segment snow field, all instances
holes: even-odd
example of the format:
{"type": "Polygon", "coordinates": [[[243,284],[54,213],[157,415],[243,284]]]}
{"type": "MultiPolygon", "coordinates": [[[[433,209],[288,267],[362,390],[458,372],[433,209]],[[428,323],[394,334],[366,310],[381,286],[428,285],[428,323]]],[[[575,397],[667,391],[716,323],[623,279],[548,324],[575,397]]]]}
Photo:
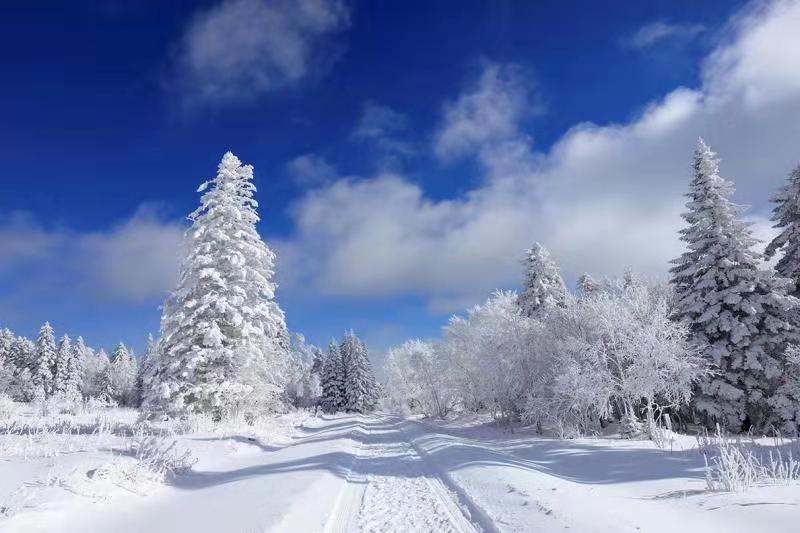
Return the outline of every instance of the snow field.
{"type": "Polygon", "coordinates": [[[109,409],[100,414],[37,419],[31,414],[16,414],[16,424],[35,423],[40,427],[83,428],[69,432],[0,433],[0,531],[17,533],[85,531],[123,533],[182,531],[379,532],[492,532],[553,531],[622,532],[795,531],[800,517],[800,488],[795,484],[755,486],[742,493],[710,492],[706,486],[704,461],[694,438],[675,435],[672,450],[658,448],[649,441],[622,440],[614,437],[562,440],[538,437],[524,429],[512,434],[498,428],[485,417],[437,423],[384,415],[313,415],[303,411],[261,419],[253,425],[230,423],[219,426],[200,416],[173,426],[166,444],[174,442],[179,455],[187,449],[195,461],[190,469],[165,477],[137,476],[137,455],[128,452],[137,438],[135,410],[109,409]]]}

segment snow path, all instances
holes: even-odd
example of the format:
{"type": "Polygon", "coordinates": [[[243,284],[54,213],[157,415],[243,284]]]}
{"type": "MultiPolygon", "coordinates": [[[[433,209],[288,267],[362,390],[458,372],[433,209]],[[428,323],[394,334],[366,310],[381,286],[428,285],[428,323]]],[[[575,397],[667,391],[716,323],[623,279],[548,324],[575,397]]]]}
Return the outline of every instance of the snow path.
{"type": "MultiPolygon", "coordinates": [[[[670,452],[654,448],[651,443],[602,439],[553,440],[524,433],[509,434],[482,423],[455,422],[450,424],[425,423],[392,416],[310,416],[283,447],[268,446],[238,434],[221,439],[216,435],[180,436],[179,445],[190,447],[199,460],[194,471],[145,496],[119,491],[105,503],[71,494],[55,485],[46,489],[65,497],[42,500],[9,519],[0,519],[0,532],[70,532],[151,533],[181,531],[204,532],[428,532],[494,532],[553,531],[621,532],[796,531],[800,518],[800,486],[759,487],[743,494],[710,494],[705,491],[701,456],[694,450],[670,452]]],[[[52,467],[60,472],[77,469],[82,476],[90,464],[79,453],[59,457],[52,467]]],[[[18,463],[0,474],[28,473],[31,463],[18,463]]],[[[41,468],[51,468],[49,460],[39,462],[41,468]]]]}
{"type": "Polygon", "coordinates": [[[346,528],[347,531],[381,532],[398,531],[435,531],[443,533],[467,533],[478,531],[465,515],[454,498],[428,464],[407,439],[403,429],[403,420],[387,417],[381,417],[378,424],[367,424],[364,429],[361,453],[354,460],[354,470],[360,473],[357,478],[364,488],[360,510],[353,527],[346,528]]]}

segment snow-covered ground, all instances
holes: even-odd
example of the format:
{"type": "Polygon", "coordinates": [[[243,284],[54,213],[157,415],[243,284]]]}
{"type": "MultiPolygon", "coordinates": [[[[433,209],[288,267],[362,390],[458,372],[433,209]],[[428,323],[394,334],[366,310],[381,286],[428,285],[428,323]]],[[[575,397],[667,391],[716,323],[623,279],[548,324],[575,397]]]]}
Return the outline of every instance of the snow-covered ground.
{"type": "Polygon", "coordinates": [[[558,440],[541,438],[525,432],[507,433],[481,420],[437,424],[385,415],[314,416],[296,412],[250,426],[217,428],[202,424],[162,434],[164,443],[174,438],[179,456],[186,449],[197,459],[192,470],[162,483],[138,472],[129,442],[136,439],[134,411],[112,410],[102,416],[69,417],[72,432],[39,431],[33,435],[0,433],[0,530],[18,532],[98,531],[102,532],[215,531],[555,531],[568,528],[579,531],[796,531],[800,518],[800,486],[756,487],[745,493],[708,493],[702,461],[692,438],[678,438],[671,451],[658,449],[646,441],[625,441],[612,438],[558,440]]]}

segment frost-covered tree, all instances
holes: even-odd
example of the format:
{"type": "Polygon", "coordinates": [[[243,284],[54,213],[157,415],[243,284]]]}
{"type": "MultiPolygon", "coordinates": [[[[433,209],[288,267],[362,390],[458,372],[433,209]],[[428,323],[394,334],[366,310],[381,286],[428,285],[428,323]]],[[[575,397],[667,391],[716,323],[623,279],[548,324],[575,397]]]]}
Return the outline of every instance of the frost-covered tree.
{"type": "Polygon", "coordinates": [[[36,347],[34,343],[25,337],[17,337],[12,344],[9,356],[12,364],[16,367],[17,370],[27,369],[32,372],[36,367],[36,347]]]}
{"type": "Polygon", "coordinates": [[[105,350],[101,348],[95,354],[89,349],[83,365],[82,382],[82,387],[81,391],[85,397],[100,397],[105,391],[107,370],[110,364],[110,360],[105,350]]]}
{"type": "Polygon", "coordinates": [[[526,316],[534,316],[539,313],[540,309],[555,306],[562,305],[567,293],[566,288],[558,267],[551,257],[547,249],[536,242],[531,249],[527,250],[523,261],[525,276],[522,291],[519,296],[519,305],[526,316]]]}
{"type": "Polygon", "coordinates": [[[765,257],[772,258],[779,250],[782,254],[775,266],[776,272],[782,276],[791,280],[795,285],[793,293],[796,297],[800,293],[800,164],[790,174],[787,181],[771,199],[776,205],[773,211],[772,220],[775,224],[774,228],[779,229],[780,233],[768,244],[765,250],[765,257]]]}
{"type": "Polygon", "coordinates": [[[138,369],[136,381],[136,404],[141,405],[146,391],[151,389],[153,384],[153,374],[155,370],[158,353],[157,343],[150,333],[147,340],[145,351],[138,369]]]}
{"type": "Polygon", "coordinates": [[[106,369],[103,381],[103,393],[121,405],[135,405],[136,401],[136,380],[138,369],[137,363],[135,357],[124,344],[120,342],[112,353],[110,363],[106,369]]]}
{"type": "Polygon", "coordinates": [[[443,368],[448,368],[461,397],[463,406],[470,410],[482,410],[507,423],[519,418],[523,407],[525,398],[531,387],[533,375],[530,356],[535,353],[533,342],[537,321],[529,318],[517,304],[518,296],[513,292],[500,291],[495,293],[484,303],[468,310],[466,316],[453,316],[445,328],[441,351],[444,358],[443,368]]]}
{"type": "Polygon", "coordinates": [[[17,337],[12,344],[9,357],[12,367],[13,377],[9,387],[9,393],[14,400],[27,402],[32,400],[35,392],[36,387],[33,371],[37,368],[36,363],[36,347],[34,343],[28,339],[23,337],[17,337]]]}
{"type": "Polygon", "coordinates": [[[65,383],[65,394],[70,399],[76,400],[82,397],[84,368],[85,362],[89,354],[89,350],[86,345],[82,337],[78,336],[75,343],[72,348],[67,367],[65,383]]]}
{"type": "Polygon", "coordinates": [[[16,337],[12,331],[8,328],[0,329],[0,363],[11,365],[13,365],[12,356],[12,351],[15,340],[16,342],[16,337]]]}
{"type": "Polygon", "coordinates": [[[601,284],[594,279],[590,274],[585,272],[578,278],[576,286],[580,295],[584,297],[589,297],[601,290],[603,290],[601,284]]]}
{"type": "Polygon", "coordinates": [[[72,357],[72,345],[70,337],[66,334],[62,336],[59,342],[56,355],[56,361],[54,375],[53,394],[65,394],[67,387],[67,383],[69,379],[69,372],[70,360],[72,357]]]}
{"type": "Polygon", "coordinates": [[[387,355],[385,366],[387,397],[392,404],[403,411],[421,413],[429,417],[445,418],[456,407],[458,396],[451,379],[451,373],[444,360],[438,352],[439,347],[432,343],[419,340],[411,340],[398,347],[390,349],[387,355]]]}
{"type": "Polygon", "coordinates": [[[365,344],[351,330],[346,333],[340,346],[345,373],[345,409],[353,412],[364,413],[373,410],[377,404],[378,396],[378,389],[365,344]]]}
{"type": "Polygon", "coordinates": [[[285,386],[285,395],[288,403],[296,407],[310,407],[317,404],[321,393],[319,372],[314,369],[320,350],[315,346],[307,344],[303,335],[299,333],[290,335],[289,362],[287,373],[287,380],[285,386]]]}
{"type": "Polygon", "coordinates": [[[261,239],[256,229],[258,218],[252,166],[243,164],[229,151],[223,157],[215,178],[201,185],[198,192],[204,192],[200,207],[188,217],[193,224],[186,234],[186,254],[183,260],[178,284],[165,303],[161,324],[158,360],[154,374],[153,389],[147,392],[145,400],[147,409],[172,413],[189,411],[212,412],[221,416],[232,409],[253,408],[269,409],[278,407],[285,377],[287,335],[283,313],[274,300],[275,285],[272,281],[274,254],[261,239]]]}
{"type": "Polygon", "coordinates": [[[333,413],[344,409],[346,404],[345,387],[345,372],[340,350],[338,344],[332,339],[329,344],[327,356],[323,365],[321,377],[321,391],[320,405],[325,412],[333,413]]]}
{"type": "Polygon", "coordinates": [[[718,373],[700,383],[695,399],[695,406],[707,415],[709,422],[715,420],[734,430],[750,426],[761,429],[774,422],[769,398],[775,390],[784,365],[783,355],[787,342],[796,339],[797,333],[788,319],[791,309],[797,306],[797,300],[787,295],[789,281],[759,269],[760,256],[752,248],[756,242],[747,223],[739,218],[745,209],[729,201],[734,190],[731,183],[720,176],[717,156],[701,139],[695,152],[687,211],[683,216],[688,226],[681,230],[681,239],[688,248],[673,264],[671,281],[676,293],[674,317],[687,323],[693,340],[718,373]]]}
{"type": "Polygon", "coordinates": [[[41,328],[36,343],[36,359],[34,375],[34,380],[40,397],[46,398],[54,393],[56,367],[57,363],[57,349],[53,329],[47,321],[41,328]]]}

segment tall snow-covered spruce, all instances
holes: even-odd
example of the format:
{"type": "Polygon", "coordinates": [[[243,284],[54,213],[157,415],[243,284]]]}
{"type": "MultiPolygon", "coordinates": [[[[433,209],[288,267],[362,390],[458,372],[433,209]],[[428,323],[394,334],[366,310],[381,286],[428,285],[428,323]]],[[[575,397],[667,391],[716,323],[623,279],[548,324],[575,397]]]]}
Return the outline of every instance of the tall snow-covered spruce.
{"type": "Polygon", "coordinates": [[[327,356],[324,361],[321,376],[321,384],[322,394],[320,400],[321,406],[324,412],[333,413],[343,409],[346,403],[345,390],[345,374],[340,350],[338,344],[332,339],[329,344],[327,356]]]}
{"type": "Polygon", "coordinates": [[[351,330],[346,332],[340,347],[341,356],[345,373],[345,406],[346,411],[363,413],[373,410],[377,403],[377,384],[369,360],[365,344],[351,330]]]}
{"type": "Polygon", "coordinates": [[[775,266],[776,272],[782,276],[791,280],[795,285],[793,292],[796,297],[800,292],[800,164],[790,174],[786,184],[779,189],[772,199],[776,205],[773,211],[772,220],[776,229],[780,229],[780,233],[767,245],[765,252],[766,258],[772,258],[779,250],[783,254],[775,266]]]}
{"type": "Polygon", "coordinates": [[[717,156],[701,139],[695,152],[687,212],[683,216],[689,226],[681,230],[681,240],[687,244],[687,250],[673,262],[671,281],[676,293],[674,318],[685,321],[690,329],[690,336],[718,373],[701,382],[695,397],[695,406],[708,416],[707,422],[717,421],[733,430],[751,427],[761,430],[778,421],[770,400],[777,388],[784,365],[784,351],[788,342],[796,340],[797,333],[788,319],[798,300],[786,294],[790,282],[758,267],[761,257],[751,249],[756,242],[747,223],[739,219],[745,209],[730,202],[733,185],[720,176],[717,156]]]}
{"type": "Polygon", "coordinates": [[[58,358],[54,332],[48,321],[41,328],[36,341],[35,358],[35,365],[33,371],[33,377],[39,399],[50,396],[54,393],[56,368],[58,358]]]}
{"type": "Polygon", "coordinates": [[[198,192],[204,192],[200,207],[189,216],[192,224],[186,235],[186,250],[177,287],[166,300],[162,318],[158,354],[149,390],[145,392],[145,407],[150,411],[171,413],[208,412],[221,416],[247,409],[271,409],[279,406],[286,361],[287,335],[283,312],[274,300],[275,285],[272,280],[275,255],[256,232],[258,217],[252,166],[243,164],[229,151],[223,157],[215,178],[201,185],[198,192]]]}
{"type": "Polygon", "coordinates": [[[553,260],[545,247],[535,242],[531,249],[526,251],[523,261],[525,275],[523,289],[518,298],[518,303],[524,315],[530,317],[534,316],[543,308],[552,305],[563,305],[567,295],[567,291],[558,266],[553,260]]]}

